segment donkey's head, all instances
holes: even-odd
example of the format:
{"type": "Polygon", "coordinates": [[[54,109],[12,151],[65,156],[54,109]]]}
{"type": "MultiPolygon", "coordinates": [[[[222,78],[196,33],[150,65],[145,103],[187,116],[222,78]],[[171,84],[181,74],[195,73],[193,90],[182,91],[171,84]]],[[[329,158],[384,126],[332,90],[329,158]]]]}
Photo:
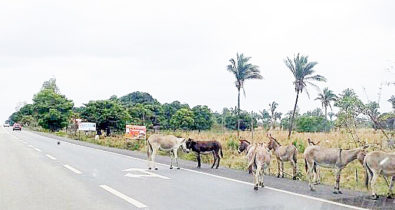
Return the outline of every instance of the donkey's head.
{"type": "Polygon", "coordinates": [[[250,144],[250,142],[246,140],[239,140],[240,144],[239,145],[238,152],[239,154],[246,150],[247,148],[250,144]]]}
{"type": "Polygon", "coordinates": [[[357,152],[357,157],[356,157],[359,162],[363,165],[364,159],[367,153],[366,149],[370,146],[366,145],[362,147],[361,147],[358,153],[357,152]]]}
{"type": "Polygon", "coordinates": [[[267,145],[267,149],[269,150],[276,149],[276,145],[278,145],[279,147],[280,144],[276,139],[272,137],[270,133],[268,133],[267,136],[269,139],[269,141],[267,145]]]}
{"type": "Polygon", "coordinates": [[[194,140],[190,138],[189,137],[187,141],[186,139],[186,147],[187,149],[191,149],[194,142],[194,140]]]}
{"type": "Polygon", "coordinates": [[[186,145],[186,139],[184,138],[177,138],[177,140],[179,143],[179,144],[183,150],[184,152],[189,153],[189,150],[186,145]]]}

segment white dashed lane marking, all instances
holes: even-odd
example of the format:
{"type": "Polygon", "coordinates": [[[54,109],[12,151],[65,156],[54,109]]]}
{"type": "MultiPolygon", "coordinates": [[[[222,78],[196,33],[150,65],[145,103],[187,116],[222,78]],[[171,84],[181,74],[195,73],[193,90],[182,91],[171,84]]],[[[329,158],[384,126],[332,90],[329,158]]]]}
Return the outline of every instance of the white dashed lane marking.
{"type": "Polygon", "coordinates": [[[144,204],[122,193],[106,185],[100,185],[100,187],[116,196],[128,202],[138,208],[146,208],[148,207],[144,204]]]}
{"type": "Polygon", "coordinates": [[[66,164],[63,166],[68,169],[77,174],[81,174],[82,172],[66,164]]]}

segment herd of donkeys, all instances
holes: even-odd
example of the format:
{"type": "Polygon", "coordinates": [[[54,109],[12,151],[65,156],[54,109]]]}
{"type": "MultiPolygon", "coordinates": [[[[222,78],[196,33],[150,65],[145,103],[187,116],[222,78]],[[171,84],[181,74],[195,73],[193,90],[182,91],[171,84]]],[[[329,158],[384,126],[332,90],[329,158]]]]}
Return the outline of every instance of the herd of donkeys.
{"type": "MultiPolygon", "coordinates": [[[[308,146],[305,150],[303,155],[305,162],[305,167],[308,177],[310,190],[314,191],[314,185],[320,182],[319,167],[331,168],[335,170],[336,182],[333,193],[337,194],[341,194],[339,183],[341,171],[352,161],[357,160],[362,164],[365,170],[365,180],[366,188],[371,182],[372,199],[377,199],[376,186],[376,182],[379,175],[390,178],[390,182],[387,197],[391,198],[393,184],[395,180],[395,153],[390,153],[379,151],[366,152],[367,146],[354,149],[329,148],[323,147],[308,138],[308,146]]],[[[253,174],[254,182],[254,190],[264,186],[263,180],[265,169],[269,168],[271,157],[271,150],[277,161],[278,169],[277,177],[284,177],[284,161],[290,161],[293,168],[293,179],[296,180],[297,170],[297,159],[298,149],[293,145],[281,145],[271,134],[267,134],[269,141],[267,144],[261,143],[251,143],[246,140],[240,140],[238,151],[240,153],[246,152],[249,172],[253,174]]],[[[177,151],[180,146],[187,153],[191,150],[196,153],[198,166],[196,167],[201,168],[201,154],[212,154],[214,158],[214,162],[212,168],[218,168],[221,157],[223,157],[222,147],[219,141],[198,141],[191,139],[181,138],[171,135],[164,135],[154,134],[149,137],[147,141],[147,152],[150,171],[153,167],[156,171],[155,156],[159,150],[170,152],[171,161],[169,169],[173,169],[173,158],[178,169],[178,164],[177,151]]]]}

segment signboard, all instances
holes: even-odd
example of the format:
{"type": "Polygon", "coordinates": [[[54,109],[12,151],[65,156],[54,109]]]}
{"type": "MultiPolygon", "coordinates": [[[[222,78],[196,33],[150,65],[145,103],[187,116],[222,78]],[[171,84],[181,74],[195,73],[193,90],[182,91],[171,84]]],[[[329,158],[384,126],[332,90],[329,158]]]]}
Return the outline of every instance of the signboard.
{"type": "Polygon", "coordinates": [[[81,131],[96,131],[96,123],[84,122],[80,122],[78,125],[78,130],[81,131]]]}
{"type": "Polygon", "coordinates": [[[127,125],[126,126],[126,130],[125,137],[129,139],[146,139],[146,128],[145,126],[127,125]]]}

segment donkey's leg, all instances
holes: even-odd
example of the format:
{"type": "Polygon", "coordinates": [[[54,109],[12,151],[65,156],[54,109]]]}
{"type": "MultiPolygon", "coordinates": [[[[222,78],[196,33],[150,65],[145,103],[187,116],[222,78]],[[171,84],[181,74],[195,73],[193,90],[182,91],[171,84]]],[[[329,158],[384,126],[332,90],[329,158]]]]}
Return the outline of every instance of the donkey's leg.
{"type": "Polygon", "coordinates": [[[198,164],[197,168],[201,168],[201,158],[200,153],[197,153],[197,158],[198,164]]]}
{"type": "Polygon", "coordinates": [[[173,164],[172,166],[173,161],[173,157],[174,153],[171,149],[170,153],[170,157],[171,161],[170,165],[170,169],[173,169],[173,164]]]}
{"type": "Polygon", "coordinates": [[[260,187],[262,187],[263,189],[264,185],[264,169],[265,171],[264,167],[260,172],[260,178],[259,183],[260,187]]]}
{"type": "Polygon", "coordinates": [[[279,170],[281,170],[280,167],[280,161],[278,157],[276,160],[278,168],[277,178],[280,178],[281,171],[279,170]]]}
{"type": "Polygon", "coordinates": [[[255,175],[254,178],[255,176],[254,185],[254,190],[258,190],[260,178],[260,174],[262,169],[260,165],[261,164],[258,164],[254,175],[255,175]]]}
{"type": "Polygon", "coordinates": [[[392,176],[391,179],[388,191],[387,198],[392,199],[393,192],[392,194],[392,192],[393,184],[395,180],[395,176],[392,176]]]}
{"type": "Polygon", "coordinates": [[[217,158],[217,162],[216,169],[218,169],[220,163],[220,159],[221,159],[219,154],[220,153],[216,152],[217,158]]]}
{"type": "Polygon", "coordinates": [[[342,194],[342,192],[340,190],[340,180],[341,170],[343,169],[336,169],[336,182],[334,190],[334,192],[332,193],[337,194],[342,194]]]}
{"type": "Polygon", "coordinates": [[[212,152],[214,160],[213,164],[211,168],[214,168],[215,164],[217,160],[217,155],[216,155],[215,151],[212,152]]]}
{"type": "Polygon", "coordinates": [[[158,170],[157,166],[156,168],[155,157],[157,152],[157,148],[156,151],[154,148],[151,155],[151,157],[152,163],[155,170],[158,170]]]}
{"type": "Polygon", "coordinates": [[[315,191],[315,190],[312,183],[313,179],[312,181],[313,177],[313,172],[314,162],[312,161],[309,162],[308,160],[305,160],[307,165],[307,172],[309,183],[309,187],[311,191],[315,191]]]}
{"type": "Polygon", "coordinates": [[[379,175],[380,174],[376,171],[373,171],[373,176],[371,181],[372,197],[373,200],[377,200],[378,199],[378,195],[376,193],[376,182],[379,175]]]}
{"type": "Polygon", "coordinates": [[[292,179],[295,180],[296,180],[297,166],[297,165],[293,159],[291,159],[291,163],[293,168],[293,175],[292,179]]]}
{"type": "Polygon", "coordinates": [[[284,161],[282,161],[280,162],[281,166],[281,177],[284,178],[284,161]]]}
{"type": "Polygon", "coordinates": [[[177,167],[177,169],[180,169],[178,161],[178,157],[177,153],[178,149],[179,148],[173,150],[173,151],[176,163],[177,167]]]}

